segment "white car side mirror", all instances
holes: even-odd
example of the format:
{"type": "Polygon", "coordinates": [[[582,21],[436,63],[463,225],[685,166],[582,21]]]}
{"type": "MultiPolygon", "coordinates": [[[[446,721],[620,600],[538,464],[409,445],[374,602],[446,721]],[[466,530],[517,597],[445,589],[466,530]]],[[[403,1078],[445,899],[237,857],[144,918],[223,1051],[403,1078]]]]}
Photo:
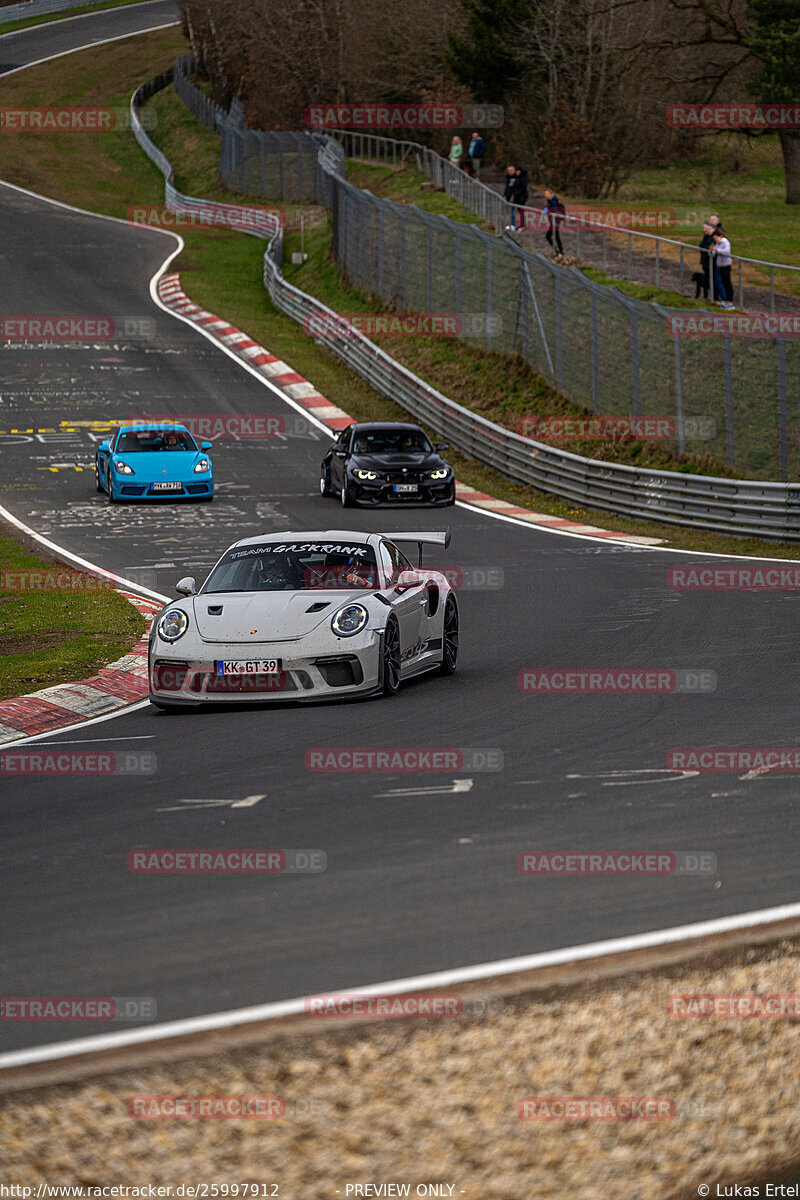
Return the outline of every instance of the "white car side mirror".
{"type": "Polygon", "coordinates": [[[180,594],[187,596],[191,596],[196,595],[197,591],[196,586],[196,582],[194,577],[183,577],[175,586],[175,590],[180,594]]]}
{"type": "Polygon", "coordinates": [[[395,590],[399,592],[405,591],[417,587],[422,586],[424,582],[423,578],[414,570],[405,570],[399,575],[395,585],[395,590]]]}

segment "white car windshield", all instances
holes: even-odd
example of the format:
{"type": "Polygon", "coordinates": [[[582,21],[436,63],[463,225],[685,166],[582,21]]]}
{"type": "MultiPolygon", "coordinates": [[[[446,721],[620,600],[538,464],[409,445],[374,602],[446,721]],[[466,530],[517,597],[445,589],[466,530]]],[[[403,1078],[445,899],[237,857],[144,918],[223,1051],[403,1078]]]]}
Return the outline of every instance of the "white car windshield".
{"type": "Polygon", "coordinates": [[[379,586],[378,568],[373,549],[364,544],[328,543],[287,543],[274,542],[231,548],[218,564],[201,590],[202,594],[223,592],[296,591],[326,589],[373,589],[379,586]]]}

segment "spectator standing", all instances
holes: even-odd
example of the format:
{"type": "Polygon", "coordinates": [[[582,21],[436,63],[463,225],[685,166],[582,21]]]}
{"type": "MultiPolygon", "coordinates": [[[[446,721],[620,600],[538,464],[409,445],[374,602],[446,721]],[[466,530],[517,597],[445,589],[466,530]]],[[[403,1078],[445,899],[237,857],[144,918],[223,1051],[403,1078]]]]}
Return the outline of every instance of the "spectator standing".
{"type": "Polygon", "coordinates": [[[512,165],[508,165],[504,183],[503,198],[509,202],[511,201],[515,180],[515,167],[512,165]]]}
{"type": "MultiPolygon", "coordinates": [[[[516,226],[517,210],[527,205],[528,195],[528,175],[526,170],[518,166],[514,170],[513,182],[510,197],[512,205],[510,219],[511,224],[505,228],[512,231],[516,226]]],[[[520,224],[524,225],[524,215],[520,224]]]]}
{"type": "Polygon", "coordinates": [[[486,150],[486,144],[480,135],[476,131],[472,135],[468,150],[468,156],[472,164],[475,177],[480,178],[481,161],[485,154],[486,150]]]}
{"type": "Polygon", "coordinates": [[[459,136],[455,135],[452,139],[448,157],[451,164],[456,167],[460,167],[463,154],[463,145],[459,136]]]}
{"type": "Polygon", "coordinates": [[[718,224],[713,235],[714,245],[709,249],[714,258],[715,282],[715,288],[719,287],[720,304],[723,308],[731,310],[735,308],[732,302],[733,292],[731,280],[731,268],[732,262],[730,241],[725,234],[722,226],[718,224]]]}
{"type": "Polygon", "coordinates": [[[696,286],[695,299],[699,299],[702,288],[704,300],[709,298],[710,248],[713,244],[713,237],[714,227],[709,221],[703,224],[703,235],[699,246],[701,271],[693,276],[696,286]]]}
{"type": "Polygon", "coordinates": [[[559,229],[562,219],[562,208],[558,197],[551,189],[545,188],[546,207],[541,211],[548,216],[548,230],[546,234],[546,240],[554,251],[563,256],[563,247],[560,236],[559,229]]]}

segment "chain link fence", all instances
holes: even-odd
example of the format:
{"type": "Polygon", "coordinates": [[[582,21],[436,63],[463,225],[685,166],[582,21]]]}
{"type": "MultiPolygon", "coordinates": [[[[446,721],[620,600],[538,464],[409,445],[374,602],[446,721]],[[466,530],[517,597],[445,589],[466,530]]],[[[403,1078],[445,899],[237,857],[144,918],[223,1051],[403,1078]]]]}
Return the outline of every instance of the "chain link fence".
{"type": "MultiPolygon", "coordinates": [[[[687,312],[632,299],[613,287],[597,284],[576,268],[561,267],[542,254],[529,252],[507,233],[499,237],[476,226],[375,196],[346,182],[345,142],[357,157],[381,156],[397,165],[409,161],[438,177],[461,202],[477,203],[476,196],[485,195],[488,206],[503,199],[426,148],[369,135],[267,134],[242,128],[240,110],[235,120],[214,118],[222,139],[223,177],[230,185],[249,178],[274,199],[314,198],[332,212],[332,255],[356,285],[398,311],[450,316],[473,345],[524,358],[546,381],[571,400],[601,416],[649,418],[670,422],[676,452],[715,457],[754,479],[786,481],[800,475],[800,338],[689,335],[674,322],[687,312]]],[[[176,76],[191,71],[190,57],[176,62],[176,76]]],[[[505,219],[500,210],[486,210],[490,225],[505,219]]]]}

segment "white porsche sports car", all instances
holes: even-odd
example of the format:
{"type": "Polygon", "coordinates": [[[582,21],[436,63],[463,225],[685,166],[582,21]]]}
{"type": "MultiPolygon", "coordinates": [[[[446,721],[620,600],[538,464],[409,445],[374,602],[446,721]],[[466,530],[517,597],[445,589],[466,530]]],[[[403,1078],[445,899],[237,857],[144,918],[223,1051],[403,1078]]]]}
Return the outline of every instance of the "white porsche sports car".
{"type": "Polygon", "coordinates": [[[165,607],[152,624],[149,648],[150,701],[159,709],[208,702],[314,701],[333,697],[395,694],[403,681],[433,669],[447,676],[456,671],[459,639],[459,611],[455,595],[445,575],[422,567],[422,545],[449,546],[450,531],[380,535],[338,530],[272,533],[238,541],[223,554],[198,592],[194,578],[183,578],[175,588],[184,598],[165,607]],[[414,568],[395,543],[418,545],[418,565],[414,568]]]}

